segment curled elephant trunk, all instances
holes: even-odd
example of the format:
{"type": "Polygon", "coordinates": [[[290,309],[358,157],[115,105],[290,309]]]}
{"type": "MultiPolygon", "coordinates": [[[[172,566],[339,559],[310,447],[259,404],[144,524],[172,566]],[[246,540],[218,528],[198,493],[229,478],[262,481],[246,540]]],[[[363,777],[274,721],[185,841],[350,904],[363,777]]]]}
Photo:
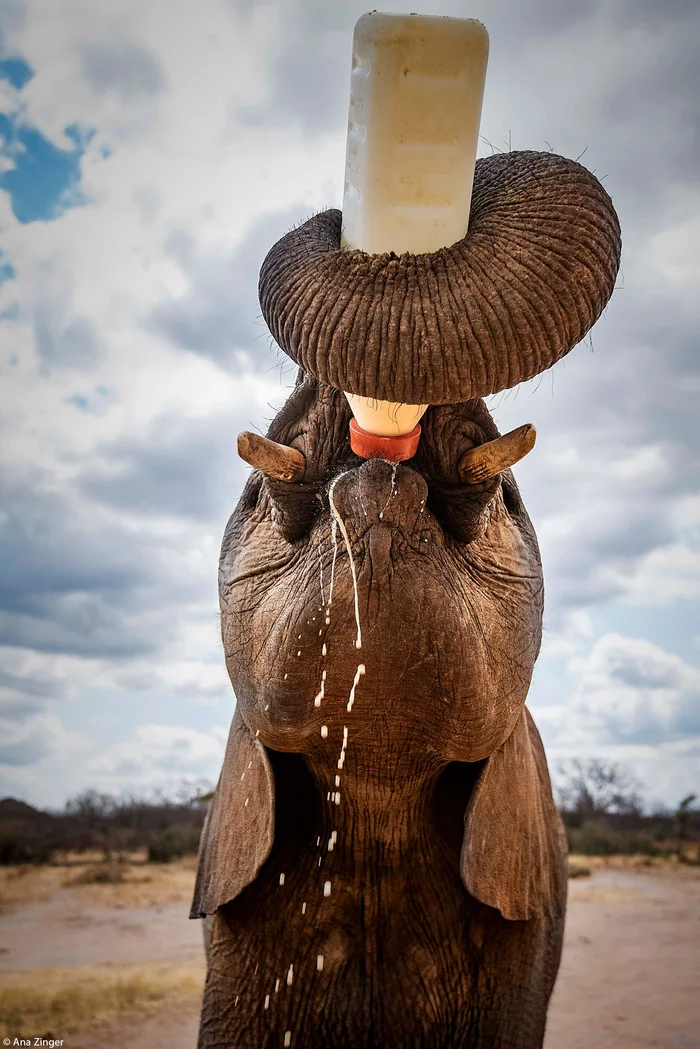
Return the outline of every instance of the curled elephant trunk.
{"type": "Polygon", "coordinates": [[[524,151],[497,155],[477,161],[469,231],[464,239],[434,253],[419,255],[370,254],[340,250],[341,212],[331,209],[314,217],[282,238],[268,253],[260,272],[259,295],[264,318],[281,348],[315,378],[339,390],[377,399],[415,404],[452,403],[499,392],[542,372],[571,350],[597,320],[612,293],[620,261],[620,227],[611,200],[597,179],[580,164],[553,154],[524,151]]]}

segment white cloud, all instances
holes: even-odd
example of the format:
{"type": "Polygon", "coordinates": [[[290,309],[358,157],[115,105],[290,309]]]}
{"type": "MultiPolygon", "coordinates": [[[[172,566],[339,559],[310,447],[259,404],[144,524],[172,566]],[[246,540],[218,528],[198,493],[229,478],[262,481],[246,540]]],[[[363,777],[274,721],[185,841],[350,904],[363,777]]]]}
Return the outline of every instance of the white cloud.
{"type": "Polygon", "coordinates": [[[590,613],[584,609],[569,609],[556,618],[556,626],[549,627],[549,617],[545,616],[541,651],[538,659],[543,660],[569,656],[580,651],[592,638],[594,631],[590,613]]]}
{"type": "Polygon", "coordinates": [[[644,639],[628,638],[611,632],[598,639],[587,654],[572,656],[567,669],[577,683],[574,693],[564,705],[536,708],[538,720],[548,725],[552,742],[572,746],[671,739],[700,733],[700,669],[689,665],[679,657],[644,639]]]}
{"type": "Polygon", "coordinates": [[[19,92],[8,80],[0,79],[0,113],[6,116],[14,116],[20,108],[19,92]]]}
{"type": "Polygon", "coordinates": [[[568,663],[569,678],[577,683],[573,692],[561,705],[531,706],[546,745],[550,766],[555,772],[561,761],[573,757],[589,756],[622,763],[632,769],[642,781],[646,803],[667,802],[698,787],[698,756],[700,752],[700,670],[649,641],[610,633],[598,639],[587,654],[573,656],[568,663]]]}
{"type": "MultiPolygon", "coordinates": [[[[269,243],[238,257],[264,219],[341,203],[351,30],[362,4],[204,2],[94,4],[91,0],[27,1],[25,18],[7,20],[8,41],[37,71],[21,93],[4,86],[0,105],[65,149],[74,147],[65,126],[95,129],[81,161],[81,188],[89,202],[50,221],[19,224],[0,190],[0,234],[16,278],[0,285],[0,363],[4,390],[0,463],[16,497],[0,534],[25,581],[0,619],[7,632],[5,699],[15,718],[23,701],[25,720],[49,716],[45,705],[100,687],[115,693],[146,687],[203,702],[228,689],[217,639],[216,563],[220,532],[245,474],[235,463],[235,431],[263,421],[283,398],[254,296],[240,269],[255,271],[269,243]],[[195,349],[175,337],[177,322],[188,323],[195,349]]],[[[540,433],[537,449],[516,470],[542,542],[548,595],[547,656],[586,652],[596,634],[595,609],[617,599],[654,608],[698,593],[698,557],[683,531],[698,479],[691,458],[697,396],[695,333],[694,255],[697,195],[688,185],[696,176],[688,102],[671,107],[668,98],[692,35],[674,12],[649,31],[654,5],[616,3],[553,9],[550,3],[491,5],[479,0],[471,13],[490,25],[492,52],[482,132],[490,139],[528,148],[553,148],[582,159],[605,176],[624,223],[624,284],[594,335],[595,355],[580,347],[549,375],[498,401],[496,418],[503,431],[532,418],[540,433]]],[[[582,669],[578,737],[585,746],[647,721],[670,733],[652,686],[627,687],[617,721],[604,712],[618,695],[611,640],[603,640],[582,669]]],[[[136,735],[128,750],[104,759],[108,778],[122,759],[143,770],[144,739],[136,735]]],[[[670,687],[670,708],[679,710],[689,687],[681,674],[670,687]]],[[[426,11],[463,14],[458,0],[429,0],[426,11]]],[[[34,721],[25,740],[48,741],[47,721],[34,721]]],[[[664,662],[627,646],[629,660],[664,662]]]]}
{"type": "Polygon", "coordinates": [[[616,764],[622,766],[638,780],[644,807],[648,812],[660,808],[675,808],[681,799],[692,793],[700,794],[700,737],[657,743],[619,745],[615,744],[590,743],[584,750],[561,744],[547,746],[548,760],[553,783],[561,782],[569,760],[573,758],[596,758],[608,764],[616,764]]]}
{"type": "Polygon", "coordinates": [[[176,786],[185,780],[204,778],[214,781],[218,774],[226,743],[227,731],[222,728],[206,733],[188,727],[146,723],[138,728],[133,738],[115,745],[90,760],[86,770],[92,780],[104,789],[121,790],[155,787],[166,790],[176,786]]]}
{"type": "Polygon", "coordinates": [[[609,633],[598,640],[587,657],[573,657],[569,669],[580,681],[572,703],[573,713],[583,721],[589,719],[598,739],[633,739],[651,735],[658,739],[700,730],[700,670],[687,664],[679,657],[646,640],[627,638],[609,633]]]}
{"type": "Polygon", "coordinates": [[[135,689],[139,691],[157,690],[182,696],[194,702],[205,704],[216,698],[229,697],[233,703],[233,695],[221,652],[216,649],[213,661],[173,659],[171,663],[164,652],[156,665],[143,661],[133,662],[123,670],[112,670],[111,680],[107,679],[111,687],[126,690],[135,689]]]}
{"type": "MultiPolygon", "coordinates": [[[[69,759],[76,751],[86,747],[86,742],[80,734],[67,731],[60,719],[54,714],[38,714],[28,718],[20,723],[0,717],[0,765],[23,769],[48,757],[69,759]]],[[[25,777],[19,776],[20,781],[25,777]]]]}
{"type": "Polygon", "coordinates": [[[650,259],[655,263],[656,270],[668,284],[697,291],[700,281],[700,262],[697,251],[697,245],[700,238],[700,216],[697,198],[686,201],[688,216],[676,225],[661,231],[653,237],[649,246],[650,259]]]}
{"type": "Polygon", "coordinates": [[[654,548],[632,566],[631,572],[626,575],[617,575],[613,566],[609,566],[607,570],[623,592],[625,600],[630,604],[649,607],[666,606],[680,599],[688,600],[700,598],[700,552],[680,543],[654,548]]]}

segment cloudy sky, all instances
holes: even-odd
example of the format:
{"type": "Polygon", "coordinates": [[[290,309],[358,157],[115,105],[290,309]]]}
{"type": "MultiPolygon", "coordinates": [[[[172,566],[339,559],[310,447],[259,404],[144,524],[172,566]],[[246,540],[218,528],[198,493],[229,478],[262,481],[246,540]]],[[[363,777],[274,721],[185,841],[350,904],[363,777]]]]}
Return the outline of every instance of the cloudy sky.
{"type": "MultiPolygon", "coordinates": [[[[341,206],[352,29],[364,6],[351,0],[199,0],[0,0],[0,455],[2,466],[0,513],[0,792],[53,806],[87,785],[113,791],[169,787],[185,778],[216,777],[233,705],[218,637],[216,567],[220,535],[247,473],[234,454],[236,433],[265,425],[286,397],[295,372],[272,343],[256,305],[257,270],[268,247],[296,221],[325,206],[341,206]]],[[[536,450],[515,470],[542,544],[547,588],[546,640],[529,699],[555,767],[568,756],[597,755],[624,762],[642,779],[648,800],[671,803],[700,786],[700,502],[697,453],[700,307],[700,141],[698,137],[700,6],[692,0],[439,0],[423,0],[420,11],[481,18],[492,43],[479,150],[540,148],[579,158],[604,181],[620,214],[625,248],[618,288],[589,340],[539,380],[491,400],[500,430],[533,421],[539,434],[536,450]]]]}

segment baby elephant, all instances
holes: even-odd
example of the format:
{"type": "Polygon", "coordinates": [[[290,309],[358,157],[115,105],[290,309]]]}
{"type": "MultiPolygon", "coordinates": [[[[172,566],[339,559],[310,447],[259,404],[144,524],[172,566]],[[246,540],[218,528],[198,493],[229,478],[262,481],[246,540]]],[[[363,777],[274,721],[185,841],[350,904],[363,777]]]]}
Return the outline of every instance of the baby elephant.
{"type": "Polygon", "coordinates": [[[611,295],[619,263],[620,231],[610,198],[582,166],[554,155],[524,152],[478,161],[469,231],[463,241],[429,256],[374,256],[340,249],[340,212],[325,212],[288,234],[268,254],[259,277],[261,309],[277,342],[300,366],[296,387],[264,438],[241,434],[239,450],[255,467],[226,529],[220,559],[220,596],[225,657],[237,704],[221,775],[203,833],[192,917],[208,916],[208,970],[200,1028],[199,1049],[368,1049],[535,1049],[542,1045],[548,1003],[560,959],[566,892],[566,841],[553,800],[542,743],[525,703],[541,639],[543,580],[536,537],[509,467],[535,443],[530,425],[501,438],[481,397],[524,381],[552,364],[584,337],[611,295]],[[357,456],[349,441],[350,410],[344,392],[395,402],[428,405],[416,454],[404,463],[357,456]]]}

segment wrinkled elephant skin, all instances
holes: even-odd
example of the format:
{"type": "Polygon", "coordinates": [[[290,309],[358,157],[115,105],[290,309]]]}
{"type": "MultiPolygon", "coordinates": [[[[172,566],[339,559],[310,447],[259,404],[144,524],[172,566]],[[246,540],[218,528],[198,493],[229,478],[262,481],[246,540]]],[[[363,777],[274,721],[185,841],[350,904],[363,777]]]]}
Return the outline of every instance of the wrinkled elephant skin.
{"type": "MultiPolygon", "coordinates": [[[[411,286],[412,257],[342,258],[315,219],[274,246],[261,272],[261,300],[268,324],[283,348],[302,364],[293,393],[263,439],[240,442],[249,461],[261,457],[225,530],[220,563],[221,636],[237,706],[219,783],[203,831],[192,917],[208,916],[208,971],[201,1022],[199,1049],[313,1049],[536,1049],[542,1045],[548,1002],[559,965],[566,896],[566,845],[539,736],[525,704],[541,639],[543,583],[537,539],[509,469],[476,483],[464,482],[465,454],[499,437],[481,396],[543,370],[582,337],[609,297],[619,261],[619,227],[607,194],[581,166],[542,154],[512,154],[511,160],[479,169],[471,233],[449,256],[414,262],[436,314],[418,343],[391,309],[380,325],[376,287],[395,296],[398,279],[411,286]],[[357,458],[348,444],[349,408],[342,389],[377,397],[392,394],[392,375],[410,404],[429,401],[416,457],[402,464],[357,458]],[[540,265],[522,258],[502,267],[531,272],[530,291],[498,289],[500,314],[491,323],[486,292],[473,310],[475,273],[486,265],[489,241],[500,229],[503,214],[540,265]],[[327,296],[316,278],[326,265],[328,283],[356,277],[365,305],[327,296]],[[400,333],[418,378],[399,372],[392,341],[400,333]],[[512,299],[513,344],[500,352],[495,336],[512,299]],[[367,335],[372,367],[363,374],[357,333],[367,335]],[[537,285],[549,271],[553,302],[540,300],[537,285]],[[469,337],[462,337],[454,312],[467,309],[469,337]],[[474,348],[485,325],[490,325],[480,365],[474,348]],[[547,178],[554,181],[556,204],[547,209],[547,178]],[[449,325],[441,312],[443,299],[453,312],[449,325]]],[[[525,427],[514,445],[535,439],[525,427]]]]}

